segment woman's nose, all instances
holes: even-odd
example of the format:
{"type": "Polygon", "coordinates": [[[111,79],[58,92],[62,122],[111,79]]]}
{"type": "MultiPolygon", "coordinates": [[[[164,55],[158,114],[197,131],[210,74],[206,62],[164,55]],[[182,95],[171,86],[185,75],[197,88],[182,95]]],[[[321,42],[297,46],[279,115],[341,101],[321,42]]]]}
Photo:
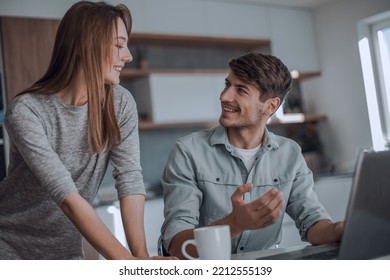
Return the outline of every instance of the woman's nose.
{"type": "Polygon", "coordinates": [[[133,61],[133,57],[129,49],[126,54],[123,56],[122,60],[125,62],[129,62],[133,61]]]}

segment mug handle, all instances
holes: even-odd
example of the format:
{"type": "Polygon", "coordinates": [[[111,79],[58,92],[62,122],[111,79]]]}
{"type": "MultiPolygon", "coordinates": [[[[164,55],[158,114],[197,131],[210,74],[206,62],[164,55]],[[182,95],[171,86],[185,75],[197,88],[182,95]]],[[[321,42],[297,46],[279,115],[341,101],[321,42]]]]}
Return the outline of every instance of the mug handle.
{"type": "Polygon", "coordinates": [[[197,258],[190,256],[186,251],[186,249],[187,245],[191,244],[195,246],[196,246],[195,240],[193,239],[189,239],[191,240],[187,240],[182,244],[182,248],[181,250],[183,255],[188,259],[192,260],[196,260],[200,259],[199,257],[197,258]]]}

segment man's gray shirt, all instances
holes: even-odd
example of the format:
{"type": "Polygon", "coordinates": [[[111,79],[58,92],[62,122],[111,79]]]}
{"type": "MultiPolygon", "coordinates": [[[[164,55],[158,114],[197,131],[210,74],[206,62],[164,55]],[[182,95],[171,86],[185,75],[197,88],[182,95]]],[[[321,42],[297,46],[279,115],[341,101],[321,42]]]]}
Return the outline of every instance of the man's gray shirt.
{"type": "Polygon", "coordinates": [[[252,183],[254,188],[244,196],[246,202],[256,200],[273,187],[281,191],[285,204],[280,217],[275,224],[262,229],[254,230],[248,230],[232,240],[232,253],[235,253],[266,249],[281,241],[281,230],[284,213],[289,214],[299,230],[302,240],[306,240],[306,232],[309,227],[319,220],[330,218],[318,200],[313,188],[313,177],[305,162],[298,144],[288,138],[277,136],[265,129],[265,134],[262,146],[257,155],[253,168],[248,172],[242,160],[228,140],[226,130],[222,125],[214,128],[200,131],[179,139],[174,146],[169,157],[161,182],[164,189],[164,210],[165,220],[162,227],[162,235],[165,248],[169,248],[172,238],[181,231],[207,225],[226,216],[232,211],[231,196],[239,186],[245,183],[252,183]]]}
{"type": "Polygon", "coordinates": [[[136,106],[133,98],[129,92],[117,85],[114,89],[114,103],[117,120],[120,128],[122,140],[116,143],[110,151],[92,155],[88,152],[87,137],[87,118],[88,104],[81,106],[73,106],[65,103],[55,95],[25,94],[16,97],[7,110],[5,123],[10,139],[10,160],[7,177],[0,183],[0,259],[83,259],[81,235],[59,207],[67,195],[76,191],[91,204],[95,197],[109,163],[113,165],[113,175],[119,199],[130,194],[145,194],[141,171],[139,153],[138,120],[136,106]]]}

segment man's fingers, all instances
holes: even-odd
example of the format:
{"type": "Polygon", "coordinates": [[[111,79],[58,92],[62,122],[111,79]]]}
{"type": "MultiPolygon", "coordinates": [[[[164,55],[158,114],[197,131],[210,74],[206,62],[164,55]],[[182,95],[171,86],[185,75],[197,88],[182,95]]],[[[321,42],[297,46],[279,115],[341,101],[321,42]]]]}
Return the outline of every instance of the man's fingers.
{"type": "Polygon", "coordinates": [[[273,209],[278,202],[282,200],[281,195],[281,194],[277,189],[273,188],[266,193],[255,201],[251,202],[252,209],[254,210],[258,210],[269,205],[271,203],[272,203],[269,208],[273,209]]]}
{"type": "Polygon", "coordinates": [[[234,193],[233,193],[231,197],[232,201],[242,200],[242,196],[247,192],[248,192],[252,189],[253,185],[251,183],[247,183],[247,184],[242,185],[238,187],[234,193]]]}
{"type": "Polygon", "coordinates": [[[283,200],[273,199],[269,204],[257,210],[259,215],[258,218],[258,226],[261,228],[274,224],[280,217],[281,211],[284,206],[284,204],[283,200]]]}

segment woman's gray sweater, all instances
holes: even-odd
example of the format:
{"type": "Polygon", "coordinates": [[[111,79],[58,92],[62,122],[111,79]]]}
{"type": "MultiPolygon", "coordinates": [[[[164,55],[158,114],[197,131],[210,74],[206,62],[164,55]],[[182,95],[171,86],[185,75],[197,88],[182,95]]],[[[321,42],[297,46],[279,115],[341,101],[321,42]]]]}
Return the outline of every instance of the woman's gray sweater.
{"type": "Polygon", "coordinates": [[[87,118],[88,104],[81,106],[74,106],[66,104],[59,98],[54,95],[24,94],[15,98],[8,108],[4,122],[10,139],[10,159],[7,176],[0,184],[0,259],[78,259],[83,258],[81,234],[66,216],[59,207],[66,196],[73,192],[77,192],[91,204],[96,195],[109,163],[114,167],[113,175],[119,198],[133,194],[145,194],[140,164],[138,126],[138,119],[135,101],[129,92],[117,85],[114,89],[114,101],[116,114],[121,133],[122,141],[116,143],[110,151],[92,155],[88,152],[87,137],[87,118]]]}

